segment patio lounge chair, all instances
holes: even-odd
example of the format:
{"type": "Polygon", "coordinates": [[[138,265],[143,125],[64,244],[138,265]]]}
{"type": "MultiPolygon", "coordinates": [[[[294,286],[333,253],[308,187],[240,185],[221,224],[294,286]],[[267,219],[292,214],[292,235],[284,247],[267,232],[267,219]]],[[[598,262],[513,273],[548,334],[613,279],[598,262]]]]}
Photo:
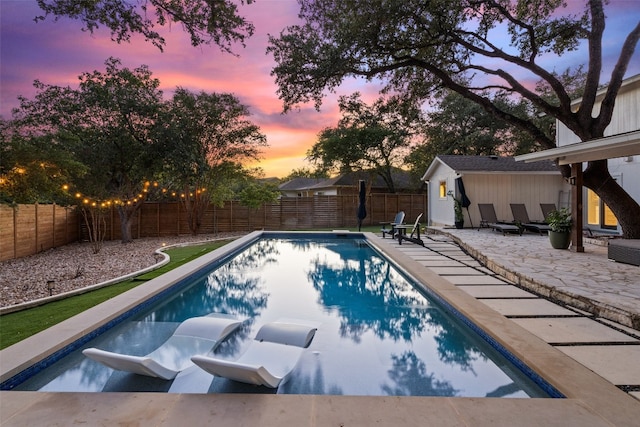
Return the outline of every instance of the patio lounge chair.
{"type": "Polygon", "coordinates": [[[496,231],[501,231],[505,236],[507,232],[511,233],[515,233],[522,234],[522,230],[516,225],[498,221],[493,204],[478,204],[479,209],[481,217],[480,225],[478,230],[483,227],[487,227],[492,229],[496,231]]]}
{"type": "Polygon", "coordinates": [[[536,232],[540,234],[547,233],[552,228],[548,225],[543,222],[538,222],[530,221],[526,208],[525,204],[510,204],[511,210],[515,221],[521,225],[526,230],[536,232]]]}
{"type": "Polygon", "coordinates": [[[271,388],[276,388],[281,384],[287,381],[291,373],[296,366],[305,348],[309,346],[315,334],[316,328],[301,324],[278,321],[262,326],[247,351],[241,355],[239,359],[233,361],[211,357],[197,355],[190,358],[194,363],[208,373],[232,380],[255,385],[261,385],[271,388]]]}
{"type": "Polygon", "coordinates": [[[216,316],[192,317],[181,323],[170,338],[154,351],[145,356],[134,356],[106,351],[95,348],[89,348],[82,351],[85,356],[113,369],[168,380],[174,379],[178,373],[193,365],[190,359],[193,355],[206,353],[215,349],[226,337],[240,326],[241,322],[233,318],[216,316]]]}
{"type": "Polygon", "coordinates": [[[540,207],[542,211],[545,221],[549,214],[554,211],[557,210],[556,205],[553,203],[544,204],[546,203],[540,203],[540,207]]]}
{"type": "Polygon", "coordinates": [[[392,222],[383,222],[381,232],[384,239],[386,234],[389,234],[391,238],[395,238],[394,237],[397,231],[396,226],[402,225],[404,221],[405,215],[404,211],[399,211],[392,222]],[[390,227],[388,230],[386,227],[388,224],[390,227]]]}
{"type": "Polygon", "coordinates": [[[406,225],[397,226],[398,231],[397,235],[399,244],[402,244],[402,241],[405,240],[424,246],[424,242],[420,238],[420,226],[419,222],[423,214],[423,213],[418,215],[410,233],[407,237],[406,230],[412,226],[406,225]]]}

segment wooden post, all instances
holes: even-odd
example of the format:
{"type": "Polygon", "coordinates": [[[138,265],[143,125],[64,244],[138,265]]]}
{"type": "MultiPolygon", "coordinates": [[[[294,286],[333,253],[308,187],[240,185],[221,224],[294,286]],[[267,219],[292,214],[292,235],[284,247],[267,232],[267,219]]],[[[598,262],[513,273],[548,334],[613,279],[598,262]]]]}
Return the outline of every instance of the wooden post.
{"type": "Polygon", "coordinates": [[[51,247],[54,248],[56,247],[56,243],[55,239],[56,235],[56,205],[54,202],[52,205],[52,220],[53,224],[52,233],[52,242],[51,247]]]}
{"type": "Polygon", "coordinates": [[[39,253],[38,245],[39,243],[39,239],[38,214],[39,214],[38,209],[38,205],[37,201],[34,205],[34,213],[35,233],[35,243],[34,252],[32,253],[36,254],[39,253]]]}
{"type": "Polygon", "coordinates": [[[13,259],[17,258],[17,211],[18,207],[14,206],[12,209],[13,215],[13,259]]]}
{"type": "Polygon", "coordinates": [[[572,224],[573,222],[571,241],[571,251],[576,252],[584,252],[583,239],[583,176],[582,163],[573,163],[571,166],[572,174],[571,179],[571,183],[573,186],[571,209],[572,215],[572,224]]]}

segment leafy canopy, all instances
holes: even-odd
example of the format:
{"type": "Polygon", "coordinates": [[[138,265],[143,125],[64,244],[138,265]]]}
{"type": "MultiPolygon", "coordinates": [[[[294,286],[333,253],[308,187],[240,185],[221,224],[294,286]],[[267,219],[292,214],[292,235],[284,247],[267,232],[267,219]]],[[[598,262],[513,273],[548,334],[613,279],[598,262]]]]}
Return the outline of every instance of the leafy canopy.
{"type": "Polygon", "coordinates": [[[20,107],[14,111],[14,123],[22,129],[26,138],[53,138],[54,147],[64,150],[69,157],[86,166],[88,172],[75,183],[80,192],[102,200],[112,198],[124,201],[133,199],[140,194],[144,182],[152,178],[163,157],[158,157],[152,149],[156,144],[153,134],[154,125],[161,106],[162,92],[158,90],[159,81],[154,78],[146,65],[135,69],[122,68],[119,60],[111,58],[106,61],[106,71],[87,72],[80,75],[80,83],[77,89],[44,84],[36,80],[34,84],[38,91],[34,99],[20,98],[20,107]]]}
{"type": "Polygon", "coordinates": [[[0,120],[0,203],[16,204],[47,203],[55,203],[61,205],[71,205],[74,201],[65,190],[65,185],[86,174],[87,168],[71,156],[61,145],[66,135],[60,134],[28,138],[21,135],[12,122],[0,120]]]}
{"type": "Polygon", "coordinates": [[[390,191],[396,192],[392,172],[405,166],[405,158],[409,152],[412,144],[424,125],[424,121],[420,108],[397,97],[379,98],[369,106],[362,100],[357,92],[349,96],[339,97],[339,106],[341,117],[336,127],[323,129],[320,133],[318,140],[307,153],[307,158],[312,161],[320,172],[347,173],[357,171],[367,171],[379,175],[386,183],[390,191]]]}
{"type": "Polygon", "coordinates": [[[300,0],[302,24],[289,27],[277,37],[271,36],[268,51],[273,54],[277,64],[273,70],[285,110],[306,102],[313,102],[319,107],[326,90],[334,90],[347,76],[383,80],[387,92],[396,92],[417,100],[427,100],[435,90],[445,87],[480,105],[486,110],[529,133],[543,148],[555,147],[555,140],[532,122],[504,109],[491,99],[521,99],[532,104],[539,112],[560,120],[584,140],[601,136],[610,121],[614,100],[640,35],[640,22],[629,34],[621,46],[601,112],[597,117],[591,117],[602,67],[602,40],[605,24],[604,0],[589,0],[581,14],[570,13],[563,0],[464,0],[453,2],[448,0],[300,0]],[[589,44],[589,57],[582,109],[571,111],[571,94],[552,70],[558,64],[548,59],[575,50],[583,41],[589,44]],[[552,101],[524,83],[527,79],[544,81],[554,97],[552,101]],[[506,41],[502,36],[505,32],[511,39],[506,41]]]}
{"type": "Polygon", "coordinates": [[[64,17],[80,20],[84,25],[83,30],[93,34],[101,25],[107,27],[111,32],[111,39],[119,43],[130,41],[132,35],[140,34],[162,51],[166,41],[158,31],[157,27],[169,26],[173,23],[180,23],[189,35],[193,46],[213,43],[226,52],[231,52],[233,44],[238,42],[244,44],[245,39],[254,33],[254,25],[238,14],[238,4],[250,4],[253,0],[214,0],[91,0],[87,1],[69,0],[36,0],[45,15],[36,17],[36,21],[43,20],[49,15],[53,15],[55,20],[64,17]]]}

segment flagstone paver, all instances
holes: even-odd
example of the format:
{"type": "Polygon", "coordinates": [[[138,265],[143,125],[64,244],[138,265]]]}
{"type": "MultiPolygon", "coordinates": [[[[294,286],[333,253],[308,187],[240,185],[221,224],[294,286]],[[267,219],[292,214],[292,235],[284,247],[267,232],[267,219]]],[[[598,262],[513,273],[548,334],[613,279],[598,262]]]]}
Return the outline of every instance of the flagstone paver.
{"type": "Polygon", "coordinates": [[[549,343],[598,343],[627,342],[640,343],[640,341],[634,338],[585,317],[577,318],[532,318],[524,319],[518,318],[512,319],[513,321],[549,343]]]}
{"type": "Polygon", "coordinates": [[[455,276],[447,276],[447,280],[456,285],[483,285],[500,284],[504,284],[505,282],[498,278],[486,275],[480,276],[455,276]]]}
{"type": "Polygon", "coordinates": [[[447,267],[438,266],[430,267],[430,269],[439,275],[447,276],[458,275],[481,276],[486,277],[485,274],[473,268],[461,265],[459,266],[445,266],[447,267]]]}
{"type": "Polygon", "coordinates": [[[466,265],[457,261],[446,259],[448,258],[429,260],[422,260],[418,258],[415,258],[420,264],[429,267],[455,267],[457,266],[466,267],[466,265]]]}
{"type": "Polygon", "coordinates": [[[640,345],[634,346],[627,345],[625,346],[571,346],[557,347],[563,352],[599,374],[614,384],[640,384],[640,345]]]}
{"type": "Polygon", "coordinates": [[[510,299],[483,299],[482,302],[507,317],[514,316],[580,316],[580,314],[543,299],[522,299],[518,300],[510,299]]]}
{"type": "Polygon", "coordinates": [[[475,298],[538,298],[536,295],[523,290],[515,286],[514,285],[503,285],[473,285],[459,286],[459,289],[463,290],[475,298]]]}

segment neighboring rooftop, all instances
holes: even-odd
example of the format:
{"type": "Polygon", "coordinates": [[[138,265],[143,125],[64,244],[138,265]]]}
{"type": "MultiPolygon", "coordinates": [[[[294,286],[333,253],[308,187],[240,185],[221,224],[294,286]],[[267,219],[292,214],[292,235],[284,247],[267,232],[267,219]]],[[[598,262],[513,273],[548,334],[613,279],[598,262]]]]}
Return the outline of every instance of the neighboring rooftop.
{"type": "MultiPolygon", "coordinates": [[[[376,174],[372,176],[370,173],[362,172],[353,172],[339,175],[335,177],[323,179],[311,178],[302,178],[304,177],[295,178],[280,185],[279,189],[283,191],[304,191],[316,189],[323,189],[333,187],[356,187],[359,180],[371,181],[371,188],[376,190],[387,189],[387,185],[380,175],[376,174]]],[[[392,173],[392,177],[397,190],[410,190],[416,186],[411,181],[410,175],[407,171],[397,170],[392,173]]]]}

